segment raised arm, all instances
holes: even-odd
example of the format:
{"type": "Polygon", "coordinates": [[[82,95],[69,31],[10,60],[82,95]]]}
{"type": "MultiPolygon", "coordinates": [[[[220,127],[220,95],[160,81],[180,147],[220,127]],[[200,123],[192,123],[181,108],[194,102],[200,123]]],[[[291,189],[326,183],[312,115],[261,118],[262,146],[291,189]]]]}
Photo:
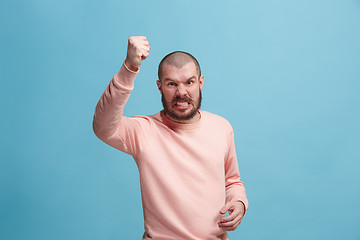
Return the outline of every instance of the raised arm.
{"type": "Polygon", "coordinates": [[[132,141],[132,134],[137,124],[135,121],[125,117],[123,117],[123,110],[133,88],[135,79],[139,71],[139,68],[142,63],[149,55],[150,45],[144,36],[136,36],[128,38],[127,56],[119,71],[113,78],[102,95],[96,107],[93,122],[93,130],[97,137],[106,143],[120,150],[133,155],[134,149],[133,150],[134,145],[132,141]]]}

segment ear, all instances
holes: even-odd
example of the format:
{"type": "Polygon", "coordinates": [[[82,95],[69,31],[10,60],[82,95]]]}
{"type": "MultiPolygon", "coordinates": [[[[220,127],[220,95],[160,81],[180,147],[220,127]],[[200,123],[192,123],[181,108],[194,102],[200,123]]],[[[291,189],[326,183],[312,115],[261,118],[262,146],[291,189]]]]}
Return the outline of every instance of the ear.
{"type": "Polygon", "coordinates": [[[162,87],[161,82],[162,81],[158,80],[156,82],[158,89],[162,95],[162,87]]]}
{"type": "Polygon", "coordinates": [[[201,91],[204,85],[204,75],[201,75],[199,79],[200,89],[201,91]]]}

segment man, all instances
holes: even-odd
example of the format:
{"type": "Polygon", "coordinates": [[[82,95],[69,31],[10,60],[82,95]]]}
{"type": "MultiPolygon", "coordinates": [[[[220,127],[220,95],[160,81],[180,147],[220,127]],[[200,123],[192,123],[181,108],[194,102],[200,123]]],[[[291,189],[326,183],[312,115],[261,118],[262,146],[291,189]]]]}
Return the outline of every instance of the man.
{"type": "Polygon", "coordinates": [[[93,126],[95,134],[103,141],[109,145],[133,156],[138,166],[141,186],[145,231],[142,239],[229,239],[226,231],[234,231],[240,223],[246,211],[248,204],[243,183],[240,179],[234,143],[233,131],[229,123],[221,117],[199,109],[201,104],[201,93],[204,83],[204,79],[197,61],[192,55],[184,52],[175,52],[167,55],[159,65],[159,78],[157,85],[162,97],[163,111],[151,116],[123,117],[123,110],[133,88],[135,79],[142,63],[149,55],[150,46],[145,37],[137,36],[128,38],[127,56],[119,71],[113,78],[97,104],[95,111],[93,126]],[[226,212],[230,212],[228,216],[224,216],[226,212]]]}

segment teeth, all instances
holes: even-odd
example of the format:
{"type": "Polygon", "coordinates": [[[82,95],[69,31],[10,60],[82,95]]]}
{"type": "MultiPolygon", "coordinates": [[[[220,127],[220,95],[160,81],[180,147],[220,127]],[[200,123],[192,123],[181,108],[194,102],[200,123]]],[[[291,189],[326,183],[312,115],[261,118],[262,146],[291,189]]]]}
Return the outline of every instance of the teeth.
{"type": "Polygon", "coordinates": [[[188,104],[188,102],[177,102],[177,105],[183,106],[187,106],[188,104]]]}

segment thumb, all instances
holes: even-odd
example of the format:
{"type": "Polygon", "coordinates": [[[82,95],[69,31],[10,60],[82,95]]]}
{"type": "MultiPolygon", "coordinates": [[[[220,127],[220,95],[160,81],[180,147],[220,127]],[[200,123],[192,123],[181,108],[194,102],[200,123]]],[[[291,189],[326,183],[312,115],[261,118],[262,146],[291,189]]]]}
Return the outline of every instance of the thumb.
{"type": "Polygon", "coordinates": [[[221,208],[219,212],[221,213],[219,214],[225,214],[230,207],[230,204],[232,203],[229,202],[227,203],[221,208]]]}
{"type": "Polygon", "coordinates": [[[141,55],[141,60],[145,60],[149,55],[149,52],[145,51],[143,51],[141,55]]]}

